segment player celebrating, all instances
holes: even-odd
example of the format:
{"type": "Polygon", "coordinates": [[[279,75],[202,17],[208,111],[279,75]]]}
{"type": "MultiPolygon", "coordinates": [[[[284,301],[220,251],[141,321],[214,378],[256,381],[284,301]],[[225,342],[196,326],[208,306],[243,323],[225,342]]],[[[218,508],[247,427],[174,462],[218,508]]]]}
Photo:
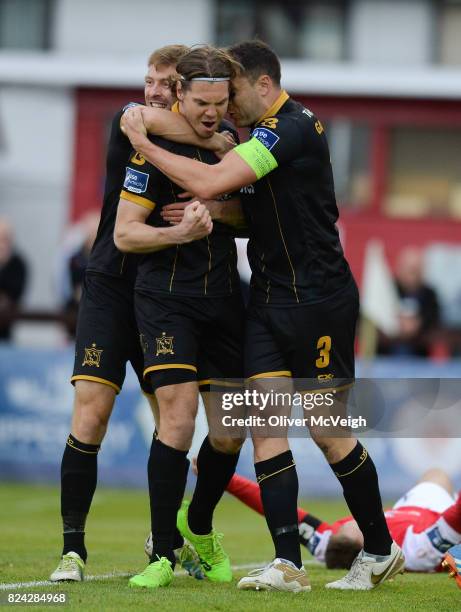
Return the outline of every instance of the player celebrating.
{"type": "MultiPolygon", "coordinates": [[[[126,164],[132,150],[129,140],[119,129],[123,110],[113,118],[107,155],[104,200],[98,231],[85,276],[76,336],[76,354],[72,381],[75,387],[75,398],[71,430],[64,451],[61,468],[61,510],[64,538],[61,562],[51,576],[52,581],[68,580],[82,581],[87,554],[84,539],[85,524],[97,483],[97,457],[115,401],[124,381],[126,364],[130,360],[145,394],[152,394],[152,388],[143,378],[143,357],[134,315],[133,291],[137,260],[136,256],[121,253],[112,242],[117,206],[125,175],[126,164]]],[[[202,141],[182,118],[167,111],[174,102],[169,80],[175,73],[177,60],[189,50],[184,45],[171,45],[155,51],[149,58],[145,82],[145,99],[148,112],[161,116],[156,128],[172,137],[198,144],[202,141]]],[[[195,235],[199,223],[202,232],[206,232],[205,212],[202,207],[199,210],[203,218],[181,224],[179,234],[190,239],[204,235],[195,235]]],[[[190,551],[186,548],[180,551],[184,563],[192,571],[190,551]]],[[[222,146],[222,139],[218,141],[207,139],[204,143],[215,148],[222,146]]],[[[153,411],[155,410],[154,395],[147,395],[153,411]]]]}
{"type": "MultiPolygon", "coordinates": [[[[235,242],[230,229],[216,221],[207,237],[191,244],[168,241],[174,227],[162,221],[161,208],[178,197],[182,190],[154,167],[140,159],[136,165],[130,163],[121,195],[114,236],[120,250],[144,253],[146,236],[151,231],[164,232],[164,245],[172,248],[144,256],[139,263],[135,292],[136,315],[144,349],[145,375],[156,391],[160,414],[158,433],[153,439],[148,466],[153,544],[151,562],[144,571],[130,580],[130,586],[153,588],[169,585],[173,577],[176,515],[184,493],[188,466],[187,455],[193,436],[199,388],[206,388],[214,379],[241,378],[243,371],[243,331],[244,313],[236,262],[235,242]]],[[[182,534],[192,542],[200,557],[205,574],[211,581],[228,582],[232,577],[229,559],[212,527],[213,512],[235,470],[242,440],[222,440],[206,437],[198,456],[200,474],[191,504],[185,503],[178,514],[178,526],[182,534]]],[[[199,136],[207,139],[218,129],[227,110],[230,80],[235,74],[237,63],[226,53],[210,47],[194,48],[180,60],[177,67],[180,78],[177,91],[178,103],[173,109],[184,116],[199,136]]],[[[178,145],[162,139],[155,139],[164,150],[171,150],[212,163],[219,162],[214,155],[200,148],[178,145]]]]}
{"type": "MultiPolygon", "coordinates": [[[[328,146],[322,125],[312,112],[293,101],[280,86],[280,63],[275,54],[263,43],[251,41],[233,46],[229,51],[244,67],[244,73],[233,80],[233,98],[228,110],[238,126],[253,126],[249,142],[238,146],[214,166],[178,157],[148,141],[143,132],[142,113],[133,112],[128,119],[128,134],[135,148],[175,182],[199,197],[208,198],[246,186],[241,196],[250,236],[248,253],[253,274],[245,342],[245,375],[256,380],[277,376],[291,376],[297,379],[311,379],[318,388],[327,380],[334,386],[341,380],[350,384],[354,377],[354,338],[358,307],[358,292],[341,247],[335,223],[338,217],[328,146]]],[[[364,536],[364,550],[360,553],[354,572],[326,587],[338,589],[371,589],[402,570],[404,560],[400,549],[391,539],[383,513],[376,469],[368,453],[356,439],[351,437],[322,437],[323,432],[310,430],[342,486],[346,501],[364,536]]],[[[305,571],[302,567],[298,538],[296,507],[298,483],[294,461],[286,438],[254,438],[256,474],[260,485],[266,519],[274,542],[276,559],[257,575],[243,578],[238,586],[245,589],[276,588],[297,591],[310,590],[305,571]]]]}

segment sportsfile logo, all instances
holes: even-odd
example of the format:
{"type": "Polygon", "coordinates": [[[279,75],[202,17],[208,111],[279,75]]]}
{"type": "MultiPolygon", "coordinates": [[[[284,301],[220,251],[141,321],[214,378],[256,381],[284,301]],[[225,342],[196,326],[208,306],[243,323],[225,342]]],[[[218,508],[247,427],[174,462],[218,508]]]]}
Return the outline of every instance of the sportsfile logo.
{"type": "Polygon", "coordinates": [[[140,194],[146,192],[149,178],[149,174],[135,170],[129,167],[126,167],[126,174],[124,184],[124,189],[133,193],[140,194]]]}

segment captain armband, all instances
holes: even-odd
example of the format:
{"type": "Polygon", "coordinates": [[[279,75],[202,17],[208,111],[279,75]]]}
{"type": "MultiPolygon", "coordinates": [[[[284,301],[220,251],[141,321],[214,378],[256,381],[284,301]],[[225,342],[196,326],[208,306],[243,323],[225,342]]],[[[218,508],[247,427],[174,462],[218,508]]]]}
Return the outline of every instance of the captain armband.
{"type": "Polygon", "coordinates": [[[258,180],[271,172],[279,166],[275,158],[272,154],[257,138],[253,137],[247,142],[237,146],[232,150],[235,152],[250,166],[255,173],[258,180]]]}

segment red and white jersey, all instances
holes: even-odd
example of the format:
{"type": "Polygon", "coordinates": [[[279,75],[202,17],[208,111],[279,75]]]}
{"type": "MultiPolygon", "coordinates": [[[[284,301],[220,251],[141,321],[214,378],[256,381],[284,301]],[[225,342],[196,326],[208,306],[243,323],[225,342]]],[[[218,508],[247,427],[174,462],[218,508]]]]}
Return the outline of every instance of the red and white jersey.
{"type": "MultiPolygon", "coordinates": [[[[429,528],[436,523],[441,514],[421,507],[410,506],[390,509],[385,512],[386,521],[392,538],[403,550],[405,557],[405,566],[407,570],[422,572],[435,572],[443,557],[443,553],[434,548],[425,532],[429,528]]],[[[337,533],[342,524],[355,520],[350,515],[331,524],[323,522],[315,532],[312,540],[314,557],[321,562],[325,562],[325,552],[331,535],[337,533]]]]}

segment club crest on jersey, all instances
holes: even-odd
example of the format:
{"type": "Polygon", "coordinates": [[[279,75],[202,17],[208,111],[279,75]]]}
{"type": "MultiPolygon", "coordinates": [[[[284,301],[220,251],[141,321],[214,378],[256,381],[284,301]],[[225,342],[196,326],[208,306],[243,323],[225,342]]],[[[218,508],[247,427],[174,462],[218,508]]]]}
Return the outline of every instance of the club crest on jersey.
{"type": "Polygon", "coordinates": [[[91,348],[85,348],[85,354],[82,366],[88,365],[89,366],[100,367],[101,356],[103,349],[96,349],[96,343],[92,343],[91,348]]]}
{"type": "Polygon", "coordinates": [[[270,151],[280,139],[278,135],[266,128],[260,127],[256,127],[251,134],[251,137],[257,138],[266,148],[270,151]]]}
{"type": "Polygon", "coordinates": [[[126,166],[126,174],[124,184],[124,189],[133,193],[140,194],[146,192],[149,178],[148,174],[134,169],[126,166]]]}
{"type": "Polygon", "coordinates": [[[162,355],[168,355],[166,354],[174,355],[173,345],[174,337],[172,336],[166,336],[166,332],[163,332],[161,337],[156,339],[156,343],[157,349],[156,356],[162,355]]]}

